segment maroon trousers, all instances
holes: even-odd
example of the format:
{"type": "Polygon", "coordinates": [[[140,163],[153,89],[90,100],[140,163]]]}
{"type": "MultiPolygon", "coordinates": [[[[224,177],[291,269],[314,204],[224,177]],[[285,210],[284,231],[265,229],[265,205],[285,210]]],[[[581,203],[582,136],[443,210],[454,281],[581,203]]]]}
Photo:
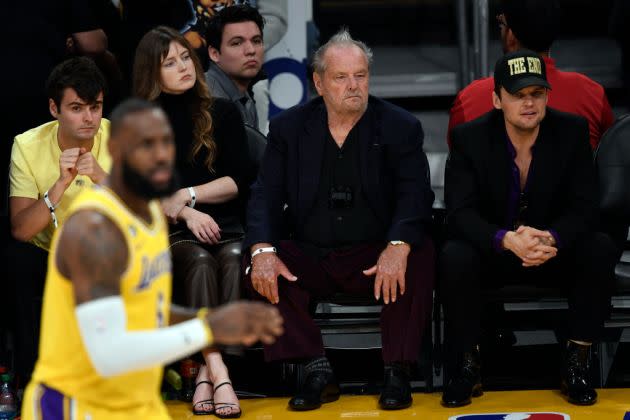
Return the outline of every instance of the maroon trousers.
{"type": "MultiPolygon", "coordinates": [[[[318,357],[324,355],[321,332],[309,313],[309,304],[338,292],[368,296],[373,296],[374,276],[366,277],[362,271],[373,266],[384,248],[383,243],[371,243],[358,245],[349,249],[334,251],[323,258],[317,258],[305,253],[294,241],[281,241],[278,248],[278,255],[298,280],[292,283],[281,277],[278,282],[279,302],[277,306],[284,319],[285,333],[273,344],[265,347],[265,359],[269,361],[318,357]]],[[[416,362],[420,353],[421,338],[431,312],[434,277],[434,249],[431,240],[427,239],[422,246],[412,249],[408,258],[406,276],[406,292],[402,297],[399,292],[396,301],[383,306],[380,321],[383,359],[385,363],[400,361],[416,362]]],[[[245,276],[245,288],[257,299],[263,298],[253,288],[250,277],[245,276]]]]}

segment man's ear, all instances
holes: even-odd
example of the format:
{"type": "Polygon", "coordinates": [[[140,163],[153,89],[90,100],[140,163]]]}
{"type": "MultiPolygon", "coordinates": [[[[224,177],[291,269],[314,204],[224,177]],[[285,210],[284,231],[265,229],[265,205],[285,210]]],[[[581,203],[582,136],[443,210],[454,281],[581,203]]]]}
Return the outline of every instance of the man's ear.
{"type": "Polygon", "coordinates": [[[500,110],[502,109],[501,104],[501,100],[499,96],[497,95],[495,91],[493,91],[492,94],[492,100],[494,108],[500,110]]]}
{"type": "Polygon", "coordinates": [[[208,53],[209,57],[214,63],[218,63],[220,60],[220,51],[215,48],[209,45],[208,48],[208,53]]]}
{"type": "Polygon", "coordinates": [[[49,98],[49,111],[52,116],[56,119],[58,118],[59,111],[55,102],[52,98],[49,98]]]}
{"type": "Polygon", "coordinates": [[[320,75],[316,72],[313,72],[313,79],[314,85],[317,91],[320,96],[322,95],[322,88],[321,83],[322,83],[320,75]]]}

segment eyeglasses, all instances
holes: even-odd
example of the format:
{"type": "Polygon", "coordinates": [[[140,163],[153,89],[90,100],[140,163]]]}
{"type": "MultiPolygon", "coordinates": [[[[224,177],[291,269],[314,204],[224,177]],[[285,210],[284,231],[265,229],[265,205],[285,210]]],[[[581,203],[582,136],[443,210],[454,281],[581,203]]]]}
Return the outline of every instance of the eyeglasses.
{"type": "Polygon", "coordinates": [[[507,28],[507,24],[505,16],[502,12],[501,14],[496,15],[496,17],[495,17],[500,31],[501,30],[504,28],[507,28]]]}

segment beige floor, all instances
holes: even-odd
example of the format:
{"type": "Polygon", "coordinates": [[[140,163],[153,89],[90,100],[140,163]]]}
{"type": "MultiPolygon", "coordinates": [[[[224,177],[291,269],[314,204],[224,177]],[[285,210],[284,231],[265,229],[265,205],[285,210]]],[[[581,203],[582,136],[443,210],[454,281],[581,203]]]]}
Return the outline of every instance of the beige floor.
{"type": "MultiPolygon", "coordinates": [[[[286,398],[251,399],[242,401],[243,414],[242,418],[256,420],[313,419],[347,419],[396,420],[400,419],[429,420],[448,420],[459,415],[468,414],[495,413],[513,414],[503,419],[508,420],[523,420],[529,417],[518,413],[546,412],[567,414],[567,419],[576,420],[630,420],[630,414],[624,419],[626,412],[630,412],[630,389],[606,389],[599,391],[599,403],[591,407],[576,407],[567,403],[558,391],[533,391],[487,392],[481,397],[474,400],[472,405],[458,409],[445,409],[440,406],[440,393],[414,395],[414,402],[411,408],[394,412],[380,411],[377,407],[377,396],[343,396],[339,401],[324,405],[320,410],[299,413],[288,411],[286,398]]],[[[187,404],[176,402],[168,402],[168,408],[174,420],[216,418],[213,416],[194,416],[187,404]]],[[[533,417],[547,420],[553,417],[533,417]]],[[[467,419],[484,420],[480,417],[475,418],[467,419]]],[[[502,417],[490,417],[493,420],[502,417]]]]}

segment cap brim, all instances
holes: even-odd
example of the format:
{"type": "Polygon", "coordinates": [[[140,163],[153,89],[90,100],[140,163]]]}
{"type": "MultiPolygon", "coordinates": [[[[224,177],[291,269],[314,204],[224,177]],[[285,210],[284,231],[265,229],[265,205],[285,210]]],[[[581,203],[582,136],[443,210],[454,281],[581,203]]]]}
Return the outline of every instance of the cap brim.
{"type": "Polygon", "coordinates": [[[544,78],[533,76],[529,77],[525,77],[514,82],[513,86],[503,86],[510,94],[514,94],[520,90],[527,87],[534,86],[539,86],[544,87],[551,90],[551,86],[544,78]]]}

